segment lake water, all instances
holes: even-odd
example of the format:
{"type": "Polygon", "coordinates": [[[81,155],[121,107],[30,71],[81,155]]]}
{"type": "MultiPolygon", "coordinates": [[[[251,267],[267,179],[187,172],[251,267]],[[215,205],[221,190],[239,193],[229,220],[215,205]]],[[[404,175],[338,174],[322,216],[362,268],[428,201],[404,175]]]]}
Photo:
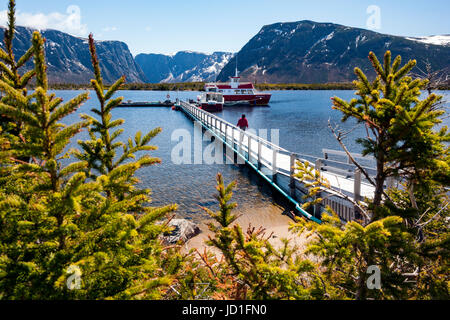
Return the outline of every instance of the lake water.
{"type": "MultiPolygon", "coordinates": [[[[160,148],[151,154],[163,160],[161,164],[140,170],[138,174],[143,186],[152,189],[153,204],[158,206],[174,203],[179,205],[178,215],[197,221],[204,220],[207,216],[200,207],[216,208],[215,193],[215,178],[218,173],[223,173],[226,182],[237,180],[238,187],[233,198],[242,209],[259,211],[270,209],[274,206],[284,205],[281,201],[274,199],[271,189],[254,173],[247,168],[230,165],[177,165],[171,162],[171,153],[177,142],[171,139],[174,130],[185,129],[193,135],[194,129],[192,122],[183,113],[174,111],[169,108],[118,108],[113,111],[113,119],[125,119],[123,140],[134,137],[137,131],[147,132],[159,126],[164,131],[151,142],[160,148]]],[[[229,107],[217,115],[235,125],[242,114],[246,114],[252,129],[278,129],[280,146],[292,152],[321,157],[323,148],[340,150],[339,146],[328,128],[328,121],[340,125],[341,130],[350,130],[355,127],[355,123],[340,123],[341,114],[331,109],[331,97],[336,96],[348,100],[354,96],[354,91],[274,91],[270,107],[229,107]]],[[[138,101],[161,101],[166,99],[167,92],[145,91],[122,91],[118,94],[127,100],[138,101]]],[[[92,91],[91,99],[75,114],[66,119],[66,124],[79,120],[79,114],[84,113],[93,114],[89,111],[98,104],[95,95],[92,91]]],[[[364,133],[363,128],[359,127],[348,136],[347,144],[352,152],[360,152],[362,148],[353,141],[364,133]]],[[[170,92],[171,99],[196,99],[200,92],[170,92]]],[[[77,95],[80,91],[56,91],[57,96],[62,97],[65,101],[77,95]]],[[[80,133],[69,147],[77,147],[76,140],[88,139],[87,133],[80,133]]],[[[445,92],[447,102],[450,97],[449,92],[445,92]]],[[[450,125],[448,118],[445,125],[450,125]]]]}

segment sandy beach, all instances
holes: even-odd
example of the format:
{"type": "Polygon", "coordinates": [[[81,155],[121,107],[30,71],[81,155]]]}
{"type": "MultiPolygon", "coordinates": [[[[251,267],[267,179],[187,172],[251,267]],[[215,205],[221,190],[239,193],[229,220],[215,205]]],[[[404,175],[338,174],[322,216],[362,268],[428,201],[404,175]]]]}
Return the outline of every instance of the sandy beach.
{"type": "MultiPolygon", "coordinates": [[[[284,210],[282,207],[275,205],[271,205],[266,207],[258,208],[241,209],[237,208],[235,212],[239,217],[234,224],[239,224],[245,233],[250,225],[259,229],[260,227],[266,229],[265,234],[268,236],[273,233],[273,235],[270,240],[271,244],[276,247],[280,246],[283,238],[291,240],[291,243],[296,245],[301,248],[304,247],[306,240],[303,236],[299,236],[290,232],[289,229],[290,224],[294,222],[294,220],[288,216],[283,214],[284,210]]],[[[213,220],[203,221],[199,226],[202,231],[202,233],[188,241],[185,246],[185,250],[197,249],[201,252],[210,248],[205,243],[209,236],[214,234],[208,230],[207,224],[213,220]]]]}

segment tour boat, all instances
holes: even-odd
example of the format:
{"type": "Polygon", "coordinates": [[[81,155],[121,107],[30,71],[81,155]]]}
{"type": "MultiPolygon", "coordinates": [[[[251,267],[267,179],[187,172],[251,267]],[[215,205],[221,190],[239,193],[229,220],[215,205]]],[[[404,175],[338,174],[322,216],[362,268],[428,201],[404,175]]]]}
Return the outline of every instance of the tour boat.
{"type": "Polygon", "coordinates": [[[210,92],[217,92],[223,94],[226,106],[239,105],[266,106],[269,104],[272,95],[268,93],[257,92],[252,82],[241,83],[240,80],[241,78],[238,74],[237,68],[236,70],[236,75],[232,77],[230,83],[209,83],[205,85],[205,91],[209,93],[210,92]]]}
{"type": "Polygon", "coordinates": [[[202,95],[198,97],[198,101],[197,105],[202,109],[208,112],[219,112],[223,111],[224,102],[224,98],[223,94],[216,92],[207,92],[202,95]]]}

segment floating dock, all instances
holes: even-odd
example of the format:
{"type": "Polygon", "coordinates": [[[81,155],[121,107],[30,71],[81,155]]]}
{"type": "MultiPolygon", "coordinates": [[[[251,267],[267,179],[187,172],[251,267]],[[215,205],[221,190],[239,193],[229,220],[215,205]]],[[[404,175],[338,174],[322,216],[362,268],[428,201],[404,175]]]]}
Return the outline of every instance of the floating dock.
{"type": "Polygon", "coordinates": [[[136,107],[146,108],[151,107],[171,107],[175,105],[176,103],[169,100],[162,102],[131,102],[133,101],[124,102],[118,106],[119,108],[136,107]]]}

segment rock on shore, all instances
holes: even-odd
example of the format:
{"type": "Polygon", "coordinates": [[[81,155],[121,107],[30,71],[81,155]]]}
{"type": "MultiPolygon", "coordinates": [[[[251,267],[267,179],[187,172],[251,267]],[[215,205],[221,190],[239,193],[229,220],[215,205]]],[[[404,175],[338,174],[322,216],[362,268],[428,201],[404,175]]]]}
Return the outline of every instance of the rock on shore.
{"type": "Polygon", "coordinates": [[[163,242],[167,244],[175,244],[180,241],[185,242],[201,233],[201,229],[197,225],[192,222],[188,220],[182,219],[173,219],[169,224],[169,226],[174,228],[172,232],[163,236],[163,242]]]}

